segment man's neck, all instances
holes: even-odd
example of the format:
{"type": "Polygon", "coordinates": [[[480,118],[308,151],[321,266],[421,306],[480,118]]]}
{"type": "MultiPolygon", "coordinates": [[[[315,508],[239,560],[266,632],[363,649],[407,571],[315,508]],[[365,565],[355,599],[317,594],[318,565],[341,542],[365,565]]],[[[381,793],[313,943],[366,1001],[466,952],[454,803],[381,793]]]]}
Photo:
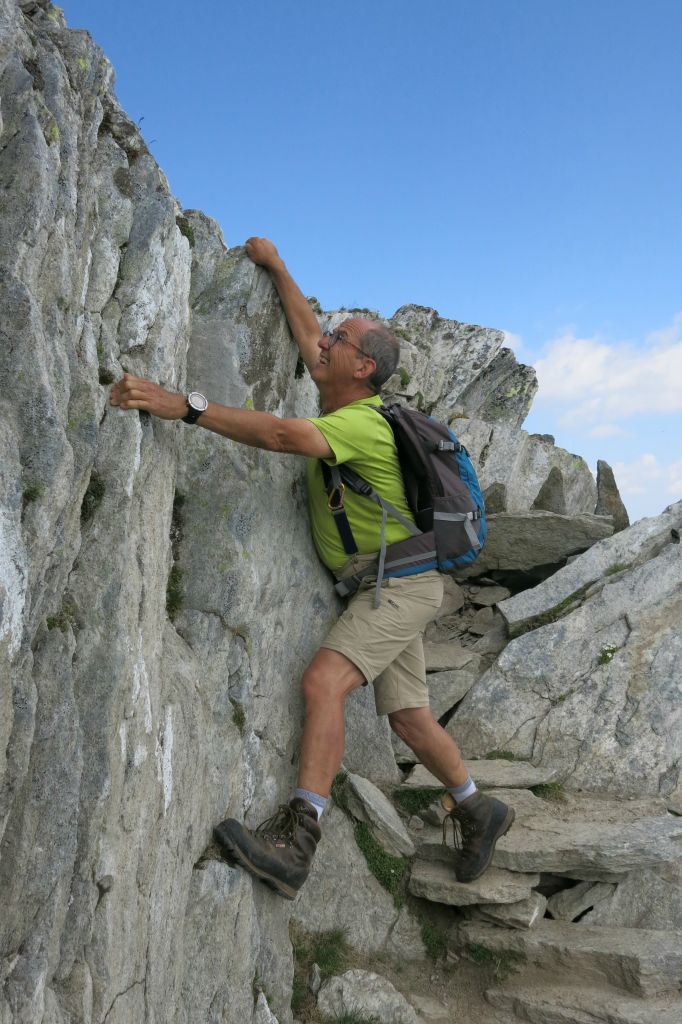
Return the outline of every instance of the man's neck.
{"type": "Polygon", "coordinates": [[[320,403],[323,414],[328,414],[334,412],[343,407],[357,401],[375,396],[375,392],[363,387],[352,387],[342,391],[338,391],[334,389],[328,390],[320,387],[320,403]]]}

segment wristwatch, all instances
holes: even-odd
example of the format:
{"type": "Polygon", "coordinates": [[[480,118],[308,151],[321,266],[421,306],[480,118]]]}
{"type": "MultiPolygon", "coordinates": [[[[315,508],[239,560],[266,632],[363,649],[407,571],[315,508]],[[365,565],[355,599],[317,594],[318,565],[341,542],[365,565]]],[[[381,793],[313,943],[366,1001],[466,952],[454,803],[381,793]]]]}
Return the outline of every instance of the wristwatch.
{"type": "Polygon", "coordinates": [[[204,395],[198,392],[194,391],[188,394],[186,398],[188,409],[187,415],[182,418],[184,423],[195,424],[198,418],[208,408],[208,401],[204,395]]]}

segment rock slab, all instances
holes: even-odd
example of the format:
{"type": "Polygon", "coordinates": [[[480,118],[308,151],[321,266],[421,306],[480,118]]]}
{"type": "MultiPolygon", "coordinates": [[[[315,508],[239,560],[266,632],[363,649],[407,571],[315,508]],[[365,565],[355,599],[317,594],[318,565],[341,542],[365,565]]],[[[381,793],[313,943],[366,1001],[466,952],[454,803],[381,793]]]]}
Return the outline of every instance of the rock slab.
{"type": "Polygon", "coordinates": [[[375,1020],[381,1024],[420,1024],[419,1019],[414,1009],[388,980],[372,972],[355,969],[346,972],[342,975],[333,977],[323,984],[318,995],[318,1008],[324,1016],[334,1019],[354,1015],[361,1018],[375,1020]]]}

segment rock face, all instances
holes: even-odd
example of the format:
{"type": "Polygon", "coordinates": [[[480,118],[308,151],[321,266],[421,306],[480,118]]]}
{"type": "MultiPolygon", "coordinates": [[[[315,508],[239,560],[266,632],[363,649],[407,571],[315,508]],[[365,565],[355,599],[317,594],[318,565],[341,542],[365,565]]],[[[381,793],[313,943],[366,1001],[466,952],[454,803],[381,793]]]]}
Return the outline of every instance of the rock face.
{"type": "Polygon", "coordinates": [[[468,755],[483,755],[491,749],[504,749],[537,765],[556,768],[558,777],[572,786],[630,796],[647,794],[667,796],[675,793],[679,784],[680,735],[679,666],[682,661],[682,549],[677,541],[682,507],[680,502],[655,520],[645,520],[592,548],[540,586],[500,605],[512,629],[529,629],[506,647],[495,664],[464,697],[450,725],[468,755]],[[618,561],[628,552],[629,564],[618,561]]]}
{"type": "MultiPolygon", "coordinates": [[[[126,369],[175,389],[199,388],[217,402],[297,417],[317,411],[315,389],[297,370],[298,357],[268,275],[223,241],[219,227],[200,212],[181,210],[137,129],[115,100],[112,68],[86,32],[71,31],[49,0],[0,0],[0,298],[3,338],[0,359],[0,994],[1,1024],[206,1024],[290,1024],[293,959],[289,923],[311,932],[345,929],[357,951],[405,961],[424,958],[421,922],[381,887],[357,846],[351,821],[331,806],[309,886],[292,906],[217,857],[211,827],[228,814],[256,824],[288,796],[294,780],[301,712],[298,679],[340,607],[310,542],[300,461],[240,446],[214,434],[108,405],[109,387],[126,369]]],[[[492,570],[525,572],[539,563],[537,537],[544,526],[552,564],[594,545],[536,589],[512,596],[494,578],[454,583],[427,640],[438,714],[474,758],[496,751],[531,763],[477,761],[484,785],[505,786],[518,818],[474,911],[510,931],[537,931],[548,873],[612,886],[598,902],[591,887],[566,927],[671,931],[680,927],[679,820],[665,812],[682,806],[679,776],[680,506],[611,537],[611,522],[594,515],[597,489],[583,461],[519,429],[537,387],[533,370],[518,365],[500,332],[443,319],[434,310],[404,305],[389,322],[404,342],[402,364],[388,391],[453,422],[478,460],[491,507],[527,531],[505,562],[491,530],[492,570]],[[547,822],[542,800],[516,787],[555,782],[640,796],[656,806],[603,822],[599,843],[583,821],[547,822]]],[[[371,691],[363,688],[348,701],[346,768],[389,793],[400,782],[387,723],[375,719],[371,691]]],[[[406,856],[416,841],[375,793],[366,818],[406,856]]],[[[665,942],[647,936],[636,985],[654,994],[659,960],[678,970],[665,942]]],[[[414,1011],[396,995],[392,1019],[413,1020],[414,1011]]],[[[417,852],[426,876],[442,864],[417,852]]],[[[433,845],[433,830],[422,824],[424,846],[433,845]]],[[[429,876],[429,900],[443,893],[429,876]]],[[[320,314],[331,325],[349,313],[320,314]]],[[[618,964],[630,947],[613,944],[618,964]]],[[[590,931],[578,955],[588,961],[590,931]]]]}
{"type": "Polygon", "coordinates": [[[597,505],[595,509],[596,514],[608,515],[613,518],[615,532],[625,529],[630,525],[629,516],[620,496],[612,469],[609,464],[602,460],[598,460],[597,467],[597,488],[598,494],[597,505]]]}

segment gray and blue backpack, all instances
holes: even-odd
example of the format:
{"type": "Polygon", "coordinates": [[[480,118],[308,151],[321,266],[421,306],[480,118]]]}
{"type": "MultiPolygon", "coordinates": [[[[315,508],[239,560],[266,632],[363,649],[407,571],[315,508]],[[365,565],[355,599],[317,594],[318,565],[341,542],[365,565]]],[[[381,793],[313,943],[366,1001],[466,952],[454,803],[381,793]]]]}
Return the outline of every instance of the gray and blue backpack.
{"type": "Polygon", "coordinates": [[[382,578],[411,575],[433,569],[451,573],[470,565],[480,553],[487,536],[484,501],[475,470],[467,451],[450,428],[418,410],[396,404],[376,408],[390,425],[394,435],[408,503],[416,522],[411,523],[392,505],[381,497],[365,480],[346,465],[330,467],[322,463],[329,508],[334,517],[341,541],[347,554],[352,555],[358,552],[343,504],[344,486],[376,503],[382,509],[381,542],[378,562],[359,574],[337,584],[336,590],[344,596],[354,593],[364,576],[377,574],[375,606],[379,604],[382,578]],[[388,547],[385,542],[385,524],[389,515],[402,523],[413,535],[388,547]]]}

